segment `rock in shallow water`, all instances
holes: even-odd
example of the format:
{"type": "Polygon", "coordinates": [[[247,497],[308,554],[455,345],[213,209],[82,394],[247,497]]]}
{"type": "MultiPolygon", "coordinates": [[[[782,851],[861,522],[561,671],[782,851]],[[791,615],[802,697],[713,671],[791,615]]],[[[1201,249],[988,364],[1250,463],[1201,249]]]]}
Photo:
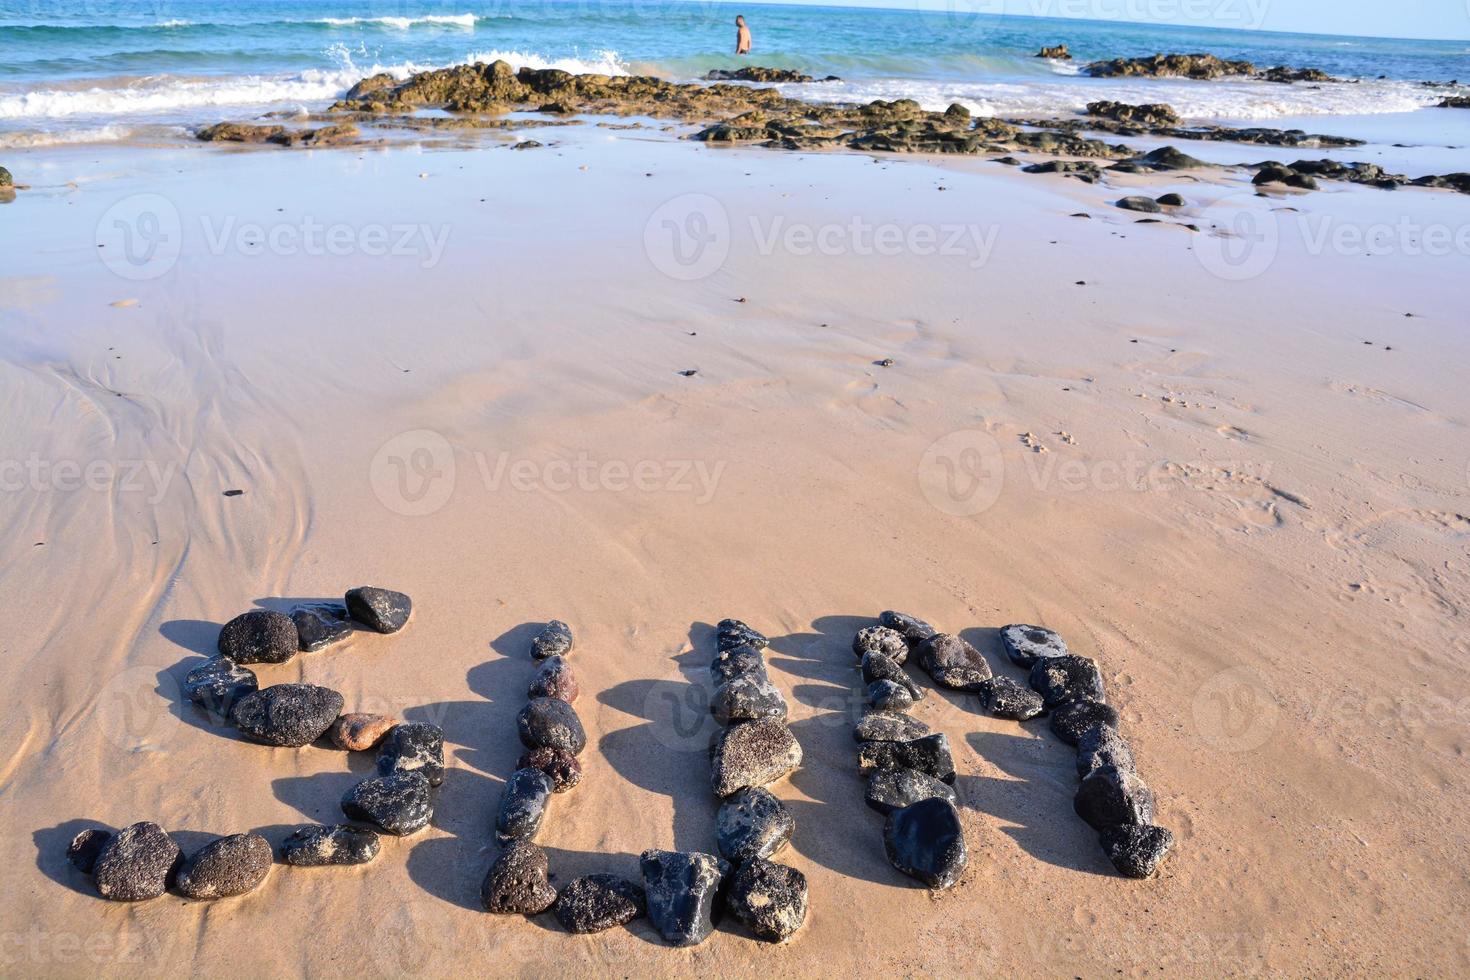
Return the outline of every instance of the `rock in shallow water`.
{"type": "Polygon", "coordinates": [[[691,946],[702,942],[713,930],[713,915],[720,881],[730,868],[722,859],[706,853],[647,850],[641,855],[640,862],[646,896],[648,916],[655,928],[666,941],[676,946],[691,946]]]}
{"type": "Polygon", "coordinates": [[[867,703],[875,710],[885,712],[904,712],[913,705],[915,700],[911,691],[900,683],[889,679],[880,679],[867,685],[865,692],[867,703]]]}
{"type": "Polygon", "coordinates": [[[295,626],[286,614],[272,610],[254,610],[235,617],[222,627],[218,640],[218,652],[238,664],[267,663],[285,663],[298,653],[298,638],[295,626]]]}
{"type": "Polygon", "coordinates": [[[184,862],[177,876],[177,889],[186,896],[195,899],[215,899],[243,895],[255,889],[266,877],[274,860],[270,844],[260,834],[246,833],[219,838],[209,843],[184,862]]]}
{"type": "Polygon", "coordinates": [[[765,788],[753,788],[740,791],[727,798],[719,807],[716,818],[718,848],[722,857],[737,866],[753,859],[770,857],[781,850],[789,841],[796,823],[790,809],[765,788]]]}
{"type": "Polygon", "coordinates": [[[297,631],[299,650],[303,652],[317,652],[350,636],[354,630],[345,604],[335,603],[310,603],[296,606],[291,611],[290,618],[297,631]]]}
{"type": "Polygon", "coordinates": [[[577,700],[580,690],[573,670],[568,660],[561,655],[553,655],[543,660],[528,689],[528,698],[552,697],[571,703],[577,700]]]}
{"type": "Polygon", "coordinates": [[[1125,771],[1135,771],[1135,764],[1128,743],[1117,729],[1110,725],[1099,725],[1084,732],[1078,740],[1077,769],[1080,778],[1085,778],[1094,770],[1109,766],[1125,771]]]}
{"type": "Polygon", "coordinates": [[[989,683],[986,692],[988,709],[993,716],[1020,721],[1025,721],[1035,717],[1044,711],[1044,702],[1039,694],[1022,686],[1008,677],[993,677],[989,683]]]}
{"type": "Polygon", "coordinates": [[[982,689],[991,677],[991,669],[982,654],[966,641],[955,635],[936,633],[922,640],[916,651],[920,666],[941,686],[956,690],[975,692],[982,689]]]}
{"type": "Polygon", "coordinates": [[[93,870],[94,880],[98,891],[104,898],[115,901],[139,901],[160,897],[183,857],[178,845],[155,823],[145,821],[134,824],[120,831],[109,840],[97,855],[93,870]]]}
{"type": "Polygon", "coordinates": [[[955,771],[947,736],[943,733],[936,733],[925,737],[904,742],[890,742],[876,741],[864,743],[859,747],[859,769],[866,777],[879,770],[909,768],[925,773],[945,783],[954,783],[955,771]]]}
{"type": "Polygon", "coordinates": [[[343,824],[307,827],[296,831],[281,844],[281,856],[284,864],[300,867],[343,866],[369,863],[378,855],[380,848],[380,837],[375,831],[343,824]]]}
{"type": "Polygon", "coordinates": [[[1029,668],[1039,659],[1062,656],[1069,654],[1065,643],[1057,633],[1043,627],[1025,624],[1012,624],[1001,629],[1001,640],[1010,660],[1018,666],[1029,668]]]}
{"type": "Polygon", "coordinates": [[[585,732],[578,716],[570,704],[557,698],[544,697],[534,699],[527,703],[517,715],[517,729],[522,744],[531,749],[543,747],[561,748],[575,755],[580,753],[586,745],[585,732]]]}
{"type": "Polygon", "coordinates": [[[777,943],[787,941],[804,924],[808,907],[808,889],[806,877],[798,870],[762,859],[755,859],[744,864],[733,874],[725,901],[732,914],[744,924],[756,938],[777,943]]]}
{"type": "Polygon", "coordinates": [[[73,839],[67,850],[68,861],[79,871],[89,875],[93,873],[98,856],[113,836],[110,831],[99,828],[89,828],[78,833],[73,839]]]}
{"type": "Polygon", "coordinates": [[[1041,659],[1034,664],[1029,679],[1030,687],[1041,695],[1044,703],[1049,709],[1070,700],[1085,699],[1101,702],[1105,701],[1101,676],[1096,663],[1088,658],[1069,654],[1065,656],[1041,659]]]}
{"type": "Polygon", "coordinates": [[[1174,842],[1174,835],[1168,829],[1153,825],[1120,825],[1101,831],[1099,843],[1117,870],[1126,877],[1142,879],[1150,877],[1166,857],[1174,842]]]}
{"type": "Polygon", "coordinates": [[[748,645],[758,650],[767,648],[769,641],[766,636],[738,619],[726,618],[717,623],[717,649],[722,652],[744,645],[748,645]]]}
{"type": "Polygon", "coordinates": [[[885,851],[894,867],[933,888],[949,888],[958,881],[967,864],[967,850],[957,810],[949,801],[938,798],[929,798],[890,812],[885,823],[884,834],[885,851]]]}
{"type": "Polygon", "coordinates": [[[551,620],[532,641],[532,655],[535,659],[542,660],[554,656],[567,656],[572,652],[574,645],[573,633],[567,623],[559,620],[551,620]]]}
{"type": "Polygon", "coordinates": [[[1064,703],[1056,708],[1050,719],[1051,730],[1064,742],[1076,746],[1083,733],[1098,725],[1117,726],[1119,722],[1118,712],[1111,706],[1088,699],[1077,699],[1064,703]]]}
{"type": "Polygon", "coordinates": [[[330,728],[330,736],[333,743],[340,749],[347,751],[366,751],[376,746],[398,722],[390,716],[368,713],[348,713],[339,716],[330,728]]]}
{"type": "Polygon", "coordinates": [[[511,840],[534,838],[544,817],[547,803],[553,791],[552,781],[544,772],[535,768],[517,769],[506,781],[496,820],[497,839],[503,844],[511,840]]]}
{"type": "Polygon", "coordinates": [[[540,770],[551,780],[553,792],[562,793],[577,785],[582,779],[582,770],[576,756],[564,749],[549,747],[541,747],[529,750],[521,755],[517,763],[517,769],[533,768],[540,770]]]}
{"type": "Polygon", "coordinates": [[[908,644],[902,633],[886,626],[870,626],[859,630],[854,638],[853,647],[854,654],[860,658],[869,652],[881,654],[892,659],[901,665],[908,656],[908,644]]]}
{"type": "Polygon", "coordinates": [[[762,786],[782,777],[800,765],[802,758],[801,747],[783,721],[758,720],[734,724],[719,733],[712,751],[712,782],[715,795],[724,798],[740,790],[762,786]]]}
{"type": "Polygon", "coordinates": [[[378,776],[364,780],[344,795],[341,805],[343,811],[349,818],[371,823],[392,835],[401,836],[415,833],[428,825],[432,816],[429,781],[421,772],[399,772],[386,776],[378,776]]]}
{"type": "Polygon", "coordinates": [[[184,694],[191,702],[219,716],[227,718],[234,705],[242,698],[259,690],[257,675],[246,668],[238,665],[228,657],[215,656],[189,671],[185,677],[182,689],[184,694]]]}
{"type": "Polygon", "coordinates": [[[409,722],[393,726],[382,743],[377,761],[379,775],[387,775],[397,772],[417,771],[424,775],[432,787],[443,783],[444,772],[443,731],[436,725],[420,722],[409,722]]]}
{"type": "Polygon", "coordinates": [[[646,913],[645,891],[639,886],[619,877],[608,874],[594,874],[573,880],[562,889],[556,898],[554,912],[559,922],[570,932],[580,934],[596,933],[628,922],[646,913]]]}
{"type": "Polygon", "coordinates": [[[926,736],[930,733],[927,725],[905,714],[889,711],[873,710],[866,713],[854,728],[854,739],[859,742],[880,741],[908,741],[926,736]]]}
{"type": "Polygon", "coordinates": [[[345,596],[345,606],[352,619],[379,633],[390,634],[401,630],[411,616],[412,604],[410,598],[403,593],[374,587],[358,587],[347,592],[345,596]]]}
{"type": "Polygon", "coordinates": [[[916,647],[921,641],[934,634],[938,631],[926,622],[908,614],[887,610],[880,614],[880,624],[901,634],[910,648],[916,647]]]}
{"type": "Polygon", "coordinates": [[[510,843],[500,854],[490,868],[482,885],[481,894],[484,909],[490,913],[533,915],[546,911],[557,899],[556,891],[549,882],[548,859],[544,850],[527,840],[517,840],[510,843]]]}
{"type": "Polygon", "coordinates": [[[939,798],[957,805],[956,795],[952,787],[926,773],[907,767],[877,770],[869,777],[866,792],[866,802],[873,809],[884,815],[926,799],[939,798]]]}
{"type": "Polygon", "coordinates": [[[330,689],[308,684],[282,684],[272,686],[248,695],[237,702],[231,713],[231,720],[242,734],[254,741],[275,746],[298,747],[311,743],[324,734],[338,718],[344,700],[339,693],[330,689]]]}
{"type": "Polygon", "coordinates": [[[1105,766],[1094,771],[1082,780],[1074,799],[1074,808],[1078,815],[1098,831],[1119,825],[1142,825],[1151,823],[1154,815],[1154,798],[1151,791],[1136,773],[1109,766],[1105,766]]]}

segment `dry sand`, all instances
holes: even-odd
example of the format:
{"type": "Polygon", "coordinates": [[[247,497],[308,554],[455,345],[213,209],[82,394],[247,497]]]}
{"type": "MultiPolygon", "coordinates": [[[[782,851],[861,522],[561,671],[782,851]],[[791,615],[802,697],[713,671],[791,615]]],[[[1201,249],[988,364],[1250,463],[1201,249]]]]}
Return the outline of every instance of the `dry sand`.
{"type": "Polygon", "coordinates": [[[590,129],[539,151],[46,150],[5,162],[34,188],[0,211],[8,247],[0,294],[0,609],[0,740],[0,964],[11,975],[690,975],[1221,975],[1462,974],[1470,965],[1466,937],[1469,519],[1464,254],[1407,255],[1426,227],[1470,225],[1470,201],[1444,193],[1345,189],[1280,200],[1256,199],[1242,182],[1131,181],[1186,194],[1202,233],[1135,221],[1104,203],[1129,191],[1021,175],[996,163],[728,152],[590,129]],[[772,636],[771,676],[787,694],[806,765],[776,789],[798,818],[786,860],[810,876],[812,914],[789,947],[759,945],[729,922],[697,949],[667,949],[644,922],[589,938],[477,910],[500,787],[519,752],[512,722],[532,673],[528,626],[558,616],[577,630],[586,779],[554,804],[540,835],[560,883],[596,870],[635,876],[643,848],[713,849],[705,698],[715,619],[736,615],[772,636]],[[191,850],[209,835],[258,830],[276,843],[301,824],[339,819],[337,800],[372,762],[329,749],[249,745],[179,703],[178,681],[212,649],[219,623],[256,604],[337,594],[359,583],[402,589],[417,603],[408,629],[257,669],[263,684],[305,680],[341,690],[349,706],[443,725],[451,763],[432,827],[357,869],[276,869],[255,894],[210,904],[170,896],[133,907],[100,901],[63,853],[79,828],[155,819],[191,850]],[[1073,755],[1043,727],[988,719],[970,697],[931,694],[914,712],[955,744],[971,865],[956,889],[932,896],[890,868],[855,765],[852,633],[886,607],[907,610],[976,642],[1003,674],[997,627],[1042,622],[1098,662],[1178,847],[1153,881],[1118,878],[1071,807],[1073,755]],[[665,217],[689,233],[687,194],[713,195],[731,225],[729,256],[672,279],[665,217]],[[113,218],[138,233],[136,194],[161,195],[178,215],[182,254],[130,279],[113,218]],[[852,221],[962,235],[959,254],[928,254],[923,233],[889,255],[853,243],[852,221]],[[1234,281],[1213,223],[1261,234],[1256,277],[1234,281]],[[1401,221],[1420,229],[1364,248],[1312,244],[1319,232],[1401,221]],[[310,220],[349,228],[346,255],[281,244],[310,220]],[[370,255],[370,227],[428,226],[409,255],[370,255]],[[803,255],[803,227],[832,246],[803,255]]]}

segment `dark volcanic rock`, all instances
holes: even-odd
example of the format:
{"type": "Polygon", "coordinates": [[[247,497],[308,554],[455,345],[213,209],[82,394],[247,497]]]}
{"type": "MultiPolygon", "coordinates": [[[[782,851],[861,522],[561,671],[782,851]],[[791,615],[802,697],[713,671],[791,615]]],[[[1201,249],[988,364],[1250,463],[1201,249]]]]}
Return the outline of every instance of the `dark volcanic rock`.
{"type": "Polygon", "coordinates": [[[1132,172],[1149,171],[1166,171],[1202,168],[1209,165],[1170,146],[1164,146],[1138,157],[1130,159],[1115,165],[1109,169],[1132,172]]]}
{"type": "Polygon", "coordinates": [[[13,187],[13,178],[10,172],[5,167],[0,167],[0,188],[9,188],[13,187]]]}
{"type": "Polygon", "coordinates": [[[737,675],[717,686],[711,701],[711,710],[716,720],[722,725],[727,725],[734,721],[751,720],[766,718],[783,719],[787,716],[787,703],[780,692],[762,670],[737,675]]]}
{"type": "Polygon", "coordinates": [[[726,903],[732,914],[743,923],[756,938],[772,942],[784,942],[800,929],[806,918],[808,906],[808,889],[806,877],[798,870],[762,859],[756,859],[743,864],[734,874],[729,882],[726,903]]]}
{"type": "Polygon", "coordinates": [[[1076,762],[1079,778],[1085,778],[1095,770],[1105,767],[1112,767],[1122,771],[1135,771],[1135,765],[1129,745],[1118,730],[1110,724],[1099,724],[1083,732],[1077,742],[1078,753],[1076,762]]]}
{"type": "Polygon", "coordinates": [[[1252,179],[1253,185],[1280,184],[1301,189],[1312,190],[1319,190],[1319,185],[1315,178],[1307,174],[1300,173],[1289,167],[1269,162],[1262,165],[1252,179]]]}
{"type": "Polygon", "coordinates": [[[1119,714],[1112,706],[1085,698],[1065,702],[1056,708],[1050,719],[1050,727],[1054,734],[1069,745],[1077,745],[1081,736],[1090,729],[1100,724],[1115,727],[1119,724],[1119,714]]]}
{"type": "Polygon", "coordinates": [[[608,874],[594,874],[573,880],[562,889],[556,898],[554,913],[559,922],[571,933],[582,934],[596,933],[628,922],[646,914],[646,897],[641,887],[620,877],[608,874]]]}
{"type": "MultiPolygon", "coordinates": [[[[704,79],[708,81],[740,81],[769,84],[782,83],[805,83],[815,81],[814,77],[794,70],[756,66],[731,70],[714,69],[708,72],[704,79]]],[[[824,80],[837,80],[834,76],[824,80]]]]}
{"type": "Polygon", "coordinates": [[[1171,207],[1183,207],[1186,203],[1185,199],[1180,195],[1176,193],[1170,192],[1155,198],[1155,201],[1162,206],[1171,207]]]}
{"type": "Polygon", "coordinates": [[[99,854],[113,837],[111,831],[99,828],[89,828],[78,833],[73,839],[67,850],[68,860],[75,868],[85,874],[92,875],[99,854]]]}
{"type": "Polygon", "coordinates": [[[875,709],[880,711],[903,712],[914,704],[912,690],[893,680],[881,679],[867,685],[865,693],[868,703],[875,709]]]}
{"type": "Polygon", "coordinates": [[[1260,80],[1281,83],[1307,82],[1326,83],[1341,81],[1318,68],[1305,68],[1295,69],[1285,66],[1275,66],[1256,73],[1254,77],[1260,80]]]}
{"type": "Polygon", "coordinates": [[[1134,123],[1150,127],[1175,125],[1181,120],[1173,108],[1166,104],[1152,104],[1134,105],[1104,100],[1087,103],[1086,110],[1089,115],[1107,118],[1126,123],[1134,123]]]}
{"type": "Polygon", "coordinates": [[[1119,873],[1127,877],[1142,879],[1151,877],[1174,844],[1174,835],[1167,828],[1151,825],[1118,825],[1102,831],[1099,839],[1101,846],[1119,873]]]}
{"type": "Polygon", "coordinates": [[[957,810],[949,801],[934,796],[888,813],[884,829],[884,844],[890,862],[900,871],[917,879],[932,888],[949,888],[959,880],[967,865],[967,850],[957,810]]]}
{"type": "Polygon", "coordinates": [[[551,697],[571,703],[577,701],[580,691],[574,671],[566,657],[555,655],[544,659],[528,689],[528,698],[551,697]]]}
{"type": "Polygon", "coordinates": [[[722,802],[717,812],[716,820],[718,847],[721,856],[736,866],[753,859],[770,857],[781,850],[789,841],[796,823],[790,809],[770,792],[762,788],[752,788],[737,792],[722,802]]]}
{"type": "Polygon", "coordinates": [[[866,776],[878,770],[906,768],[916,769],[946,783],[953,783],[956,775],[947,736],[942,732],[905,742],[866,742],[859,747],[859,770],[866,776]]]}
{"type": "Polygon", "coordinates": [[[346,609],[353,620],[379,633],[390,634],[401,630],[411,615],[412,604],[410,598],[402,593],[374,587],[358,587],[347,592],[345,598],[346,609]]]}
{"type": "Polygon", "coordinates": [[[517,715],[517,729],[522,744],[531,749],[546,747],[565,749],[575,755],[580,753],[586,745],[586,735],[579,718],[570,704],[558,698],[543,697],[531,700],[517,715]]]}
{"type": "Polygon", "coordinates": [[[553,656],[567,657],[574,649],[574,639],[571,629],[567,623],[559,620],[551,620],[539,634],[533,638],[531,652],[534,659],[543,660],[553,656]]]}
{"type": "Polygon", "coordinates": [[[986,694],[988,710],[993,716],[1020,721],[1025,721],[1035,717],[1046,710],[1041,696],[1007,677],[994,677],[989,683],[986,694]]]}
{"type": "Polygon", "coordinates": [[[342,811],[351,819],[372,823],[389,834],[400,836],[412,834],[427,826],[432,816],[429,781],[421,772],[399,772],[391,775],[368,778],[345,793],[341,803],[342,811]]]}
{"type": "Polygon", "coordinates": [[[1147,213],[1160,213],[1163,208],[1153,199],[1146,196],[1130,196],[1115,201],[1115,206],[1122,209],[1147,213]]]}
{"type": "Polygon", "coordinates": [[[1012,624],[1001,629],[1002,642],[1009,658],[1016,665],[1029,668],[1033,666],[1036,660],[1067,655],[1069,651],[1065,643],[1057,633],[1043,627],[1024,624],[1012,624]]]}
{"type": "Polygon", "coordinates": [[[880,813],[887,814],[925,799],[940,798],[957,805],[957,800],[954,790],[945,783],[926,773],[910,768],[877,769],[867,780],[866,801],[869,806],[880,813]]]}
{"type": "Polygon", "coordinates": [[[97,855],[93,868],[94,881],[101,896],[114,901],[141,901],[161,896],[182,859],[179,847],[157,824],[145,821],[134,824],[120,831],[105,844],[97,855]]]}
{"type": "Polygon", "coordinates": [[[711,674],[717,685],[735,677],[753,673],[764,674],[765,668],[763,657],[759,649],[749,644],[744,644],[719,652],[711,664],[711,674]]]}
{"type": "Polygon", "coordinates": [[[285,663],[298,653],[298,638],[295,626],[286,614],[272,610],[254,610],[235,617],[223,626],[218,637],[218,652],[238,664],[267,663],[285,663]]]}
{"type": "Polygon", "coordinates": [[[900,665],[902,661],[875,651],[871,651],[864,654],[861,665],[864,682],[869,684],[879,680],[890,680],[906,688],[915,701],[920,700],[924,697],[924,692],[900,665]]]}
{"type": "Polygon", "coordinates": [[[922,620],[907,614],[887,609],[880,614],[880,624],[894,630],[901,634],[910,648],[916,647],[921,641],[937,632],[934,627],[922,620]]]}
{"type": "Polygon", "coordinates": [[[408,722],[394,726],[388,733],[380,749],[376,767],[380,775],[412,771],[422,772],[432,787],[440,785],[444,778],[443,731],[436,725],[419,722],[408,722]]]}
{"type": "Polygon", "coordinates": [[[298,747],[313,742],[328,730],[341,712],[344,700],[339,693],[330,689],[308,684],[281,684],[266,688],[245,696],[235,703],[230,718],[244,736],[260,743],[279,746],[298,747]]]}
{"type": "Polygon", "coordinates": [[[254,832],[218,838],[205,846],[184,862],[177,876],[177,889],[186,896],[195,899],[213,899],[243,895],[255,889],[267,876],[273,861],[272,848],[265,838],[254,832]]]}
{"type": "Polygon", "coordinates": [[[552,779],[538,768],[523,768],[515,771],[506,781],[496,820],[497,839],[503,844],[513,839],[533,839],[544,817],[547,803],[553,791],[552,779]]]}
{"type": "Polygon", "coordinates": [[[1256,67],[1248,61],[1227,61],[1210,54],[1157,54],[1150,57],[1124,58],[1095,62],[1086,65],[1083,70],[1085,74],[1095,77],[1143,76],[1152,77],[1183,77],[1205,80],[1234,75],[1252,75],[1256,67]]]}
{"type": "Polygon", "coordinates": [[[312,603],[296,606],[289,615],[297,631],[299,650],[303,652],[317,652],[350,636],[353,630],[345,604],[336,603],[312,603]]]}
{"type": "Polygon", "coordinates": [[[853,644],[854,654],[860,658],[871,652],[880,654],[890,658],[898,664],[903,664],[908,655],[908,644],[903,634],[896,630],[885,626],[871,626],[861,629],[856,633],[853,644]]]}
{"type": "Polygon", "coordinates": [[[1438,103],[1436,107],[1443,108],[1470,108],[1470,96],[1452,96],[1444,99],[1438,103]]]}
{"type": "Polygon", "coordinates": [[[306,827],[296,831],[281,844],[281,859],[287,865],[303,867],[358,865],[368,863],[378,855],[380,848],[380,837],[375,831],[343,824],[306,827]]]}
{"type": "Polygon", "coordinates": [[[853,729],[854,739],[859,742],[878,741],[908,741],[929,735],[929,729],[927,725],[902,713],[876,710],[872,710],[866,713],[853,729]]]}
{"type": "Polygon", "coordinates": [[[1058,173],[1074,175],[1085,182],[1092,183],[1101,177],[1101,168],[1095,163],[1088,160],[1051,160],[1035,164],[1030,164],[1022,167],[1023,172],[1032,174],[1045,173],[1058,173]]]}
{"type": "Polygon", "coordinates": [[[648,916],[655,928],[665,940],[676,946],[691,946],[702,942],[713,930],[713,915],[720,882],[729,869],[728,864],[716,856],[704,853],[648,850],[641,855],[640,863],[646,896],[648,916]]]}
{"type": "Polygon", "coordinates": [[[1088,658],[1069,654],[1063,657],[1051,658],[1039,661],[1033,666],[1029,679],[1030,687],[1041,695],[1047,707],[1052,708],[1068,700],[1087,699],[1101,702],[1105,700],[1101,675],[1095,662],[1088,658]]]}
{"type": "Polygon", "coordinates": [[[528,840],[514,840],[504,849],[491,866],[481,888],[482,905],[489,913],[533,915],[546,911],[556,902],[557,894],[549,880],[549,863],[545,851],[528,840]]]}
{"type": "Polygon", "coordinates": [[[400,723],[390,716],[370,713],[345,713],[336,719],[330,729],[331,740],[338,748],[347,751],[367,751],[377,746],[393,727],[400,723]]]}
{"type": "Polygon", "coordinates": [[[211,712],[222,717],[228,717],[233,706],[242,698],[258,690],[258,680],[255,674],[247,668],[238,665],[228,657],[215,656],[189,671],[184,680],[182,689],[184,694],[190,701],[211,712]]]}
{"type": "Polygon", "coordinates": [[[582,780],[582,770],[576,756],[565,749],[545,746],[529,750],[521,755],[517,763],[517,769],[533,768],[541,771],[551,780],[553,792],[562,793],[576,786],[582,780]]]}
{"type": "Polygon", "coordinates": [[[1064,43],[1053,46],[1043,46],[1038,52],[1035,57],[1059,60],[1071,60],[1072,57],[1069,52],[1067,44],[1064,43]]]}
{"type": "Polygon", "coordinates": [[[1135,772],[1105,766],[1094,771],[1082,780],[1074,800],[1074,808],[1078,815],[1099,831],[1122,824],[1149,824],[1153,821],[1155,801],[1152,793],[1135,772]]]}
{"type": "Polygon", "coordinates": [[[713,789],[717,796],[723,798],[745,789],[763,786],[780,778],[800,765],[803,750],[783,721],[766,719],[733,724],[719,733],[712,750],[711,764],[713,789]]]}
{"type": "Polygon", "coordinates": [[[923,640],[916,650],[920,666],[940,685],[951,689],[972,692],[981,690],[992,676],[990,667],[982,654],[966,641],[953,634],[937,633],[923,640]]]}
{"type": "Polygon", "coordinates": [[[765,649],[770,641],[766,636],[738,619],[728,618],[720,621],[717,625],[717,650],[722,652],[748,645],[758,650],[765,649]]]}

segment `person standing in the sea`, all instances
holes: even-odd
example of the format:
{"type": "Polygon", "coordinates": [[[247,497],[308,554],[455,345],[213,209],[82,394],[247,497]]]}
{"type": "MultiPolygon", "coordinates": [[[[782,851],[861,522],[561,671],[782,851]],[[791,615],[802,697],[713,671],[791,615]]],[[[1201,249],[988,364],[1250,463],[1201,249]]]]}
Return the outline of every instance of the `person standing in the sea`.
{"type": "Polygon", "coordinates": [[[736,55],[742,55],[748,54],[751,48],[751,34],[743,15],[737,15],[736,19],[737,33],[737,42],[736,55]]]}

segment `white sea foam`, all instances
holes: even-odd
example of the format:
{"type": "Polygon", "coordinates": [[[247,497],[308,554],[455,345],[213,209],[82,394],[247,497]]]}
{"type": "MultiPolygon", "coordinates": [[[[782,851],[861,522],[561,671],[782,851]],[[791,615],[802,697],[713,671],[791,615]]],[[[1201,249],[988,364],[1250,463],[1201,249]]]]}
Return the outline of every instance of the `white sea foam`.
{"type": "Polygon", "coordinates": [[[558,58],[549,58],[533,52],[491,50],[471,53],[467,60],[471,63],[489,63],[501,59],[516,68],[526,67],[534,69],[559,69],[575,74],[592,73],[610,75],[629,75],[628,67],[615,50],[601,50],[592,52],[586,57],[577,56],[558,58]]]}
{"type": "Polygon", "coordinates": [[[465,27],[473,28],[478,18],[472,13],[452,15],[429,15],[418,17],[402,17],[386,16],[372,17],[322,18],[312,22],[336,26],[348,26],[364,24],[377,24],[406,31],[416,24],[429,24],[465,27]]]}

